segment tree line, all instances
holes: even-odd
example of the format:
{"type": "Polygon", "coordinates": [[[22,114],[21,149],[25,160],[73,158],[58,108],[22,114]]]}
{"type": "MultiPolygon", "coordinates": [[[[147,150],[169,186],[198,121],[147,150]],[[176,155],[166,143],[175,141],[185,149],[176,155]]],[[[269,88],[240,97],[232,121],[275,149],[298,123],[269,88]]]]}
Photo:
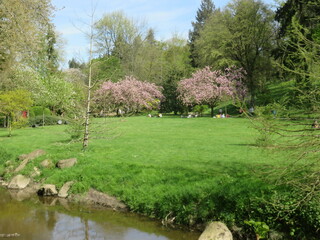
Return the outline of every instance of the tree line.
{"type": "MultiPolygon", "coordinates": [[[[0,36],[2,42],[0,52],[0,94],[14,94],[14,90],[25,91],[32,102],[24,107],[37,106],[50,110],[55,114],[74,118],[83,116],[87,100],[89,75],[92,83],[90,89],[95,93],[93,110],[101,110],[106,103],[101,96],[103,86],[130,78],[152,84],[161,90],[161,98],[158,94],[153,101],[159,104],[147,103],[163,112],[181,113],[206,104],[212,111],[220,99],[225,100],[227,96],[235,96],[227,91],[212,91],[221,88],[221,83],[217,82],[223,72],[232,86],[238,85],[246,95],[239,97],[244,101],[247,108],[271,103],[275,100],[270,97],[270,85],[282,82],[290,82],[290,88],[285,100],[287,105],[299,108],[317,109],[320,30],[318,13],[319,5],[317,0],[285,1],[278,5],[276,10],[260,0],[232,0],[222,9],[216,8],[212,0],[202,0],[189,33],[189,40],[174,34],[167,40],[156,40],[155,31],[144,22],[129,18],[124,12],[119,11],[107,13],[91,24],[92,50],[92,59],[88,62],[82,62],[74,58],[69,61],[69,69],[59,69],[59,63],[62,57],[62,42],[52,22],[55,9],[50,0],[43,1],[37,0],[2,0],[0,4],[0,36]],[[243,74],[231,76],[226,70],[232,68],[243,74]],[[200,71],[207,72],[207,76],[195,77],[200,71]],[[204,82],[213,87],[208,97],[208,87],[204,87],[204,82]],[[195,79],[192,85],[186,86],[187,79],[195,79]],[[199,91],[203,95],[200,99],[199,91]]],[[[10,113],[1,106],[5,105],[4,100],[0,107],[0,112],[14,121],[19,119],[19,114],[10,113]]],[[[132,111],[151,109],[144,104],[145,108],[135,106],[132,111]]],[[[109,109],[114,111],[120,108],[109,109]]]]}
{"type": "Polygon", "coordinates": [[[319,45],[320,33],[318,12],[319,8],[318,1],[284,1],[275,10],[260,0],[233,0],[222,9],[216,8],[212,0],[202,0],[189,33],[189,39],[185,39],[175,34],[168,40],[160,41],[156,39],[155,31],[144,22],[129,18],[125,13],[120,11],[107,13],[92,24],[93,47],[91,64],[74,59],[69,60],[69,69],[59,70],[61,42],[52,22],[53,14],[55,10],[50,1],[31,0],[17,1],[2,0],[0,4],[0,21],[2,46],[0,50],[0,89],[2,93],[15,90],[23,90],[29,93],[34,105],[49,109],[57,115],[77,116],[85,106],[86,92],[90,64],[94,91],[98,90],[107,81],[115,83],[131,76],[138,80],[154,84],[161,88],[163,96],[159,106],[161,112],[181,112],[201,104],[208,105],[208,101],[196,101],[186,104],[179,95],[178,87],[181,80],[191,78],[196,71],[210,67],[212,71],[224,71],[231,67],[243,71],[243,76],[235,81],[242,84],[246,89],[246,106],[251,107],[269,103],[273,101],[268,97],[269,85],[279,82],[291,82],[292,89],[287,97],[287,104],[314,109],[317,105],[314,98],[305,93],[317,92],[318,80],[319,45]]]}
{"type": "MultiPolygon", "coordinates": [[[[166,100],[161,103],[161,112],[177,112],[183,109],[182,103],[178,98],[177,87],[180,80],[189,78],[195,72],[208,66],[214,71],[223,71],[227,68],[234,66],[245,71],[245,76],[242,81],[248,91],[247,105],[253,106],[262,102],[261,97],[268,89],[268,84],[279,81],[294,81],[295,90],[290,99],[291,103],[312,107],[312,102],[302,92],[315,90],[317,82],[319,32],[318,1],[285,1],[275,10],[260,0],[233,0],[223,9],[215,8],[213,0],[202,0],[189,34],[188,40],[176,35],[165,41],[156,40],[155,31],[145,23],[131,19],[121,11],[108,13],[93,23],[93,41],[92,80],[97,90],[104,81],[116,82],[130,75],[141,81],[150,82],[162,87],[162,92],[166,100]]],[[[20,89],[30,92],[35,105],[47,107],[56,113],[74,113],[80,111],[71,111],[75,106],[80,107],[85,95],[84,88],[88,81],[89,63],[79,61],[74,58],[69,61],[69,70],[59,70],[59,62],[61,55],[58,50],[61,44],[52,22],[54,7],[49,0],[43,1],[37,0],[11,1],[5,0],[0,3],[2,47],[0,51],[0,91],[20,89]]]]}

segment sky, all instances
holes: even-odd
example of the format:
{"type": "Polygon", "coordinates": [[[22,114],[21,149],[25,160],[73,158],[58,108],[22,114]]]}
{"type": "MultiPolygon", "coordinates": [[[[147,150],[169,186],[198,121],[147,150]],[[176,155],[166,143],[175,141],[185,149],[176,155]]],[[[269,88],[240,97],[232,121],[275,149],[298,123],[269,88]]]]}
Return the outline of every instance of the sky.
{"type": "MultiPolygon", "coordinates": [[[[157,40],[168,40],[174,33],[186,39],[188,38],[188,33],[191,28],[191,22],[195,20],[196,13],[201,4],[201,0],[51,0],[56,9],[53,19],[54,23],[62,41],[62,51],[64,59],[63,68],[67,68],[67,61],[74,57],[80,61],[87,61],[88,56],[89,42],[86,36],[90,22],[90,16],[95,8],[94,17],[97,21],[104,15],[116,11],[122,11],[127,17],[138,21],[142,21],[146,22],[147,26],[155,30],[155,36],[157,40]]],[[[214,3],[216,8],[222,8],[226,6],[229,0],[215,0],[214,3]]],[[[268,4],[273,4],[274,0],[263,0],[268,4]]]]}

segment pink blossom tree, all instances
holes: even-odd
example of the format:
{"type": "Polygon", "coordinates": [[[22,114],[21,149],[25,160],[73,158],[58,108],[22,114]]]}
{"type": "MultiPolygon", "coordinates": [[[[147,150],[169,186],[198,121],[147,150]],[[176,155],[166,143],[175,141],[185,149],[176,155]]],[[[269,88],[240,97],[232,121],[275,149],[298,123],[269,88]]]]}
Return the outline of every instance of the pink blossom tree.
{"type": "Polygon", "coordinates": [[[119,108],[127,112],[138,112],[144,110],[150,110],[158,108],[161,100],[163,96],[161,92],[161,88],[152,83],[139,81],[132,76],[126,76],[124,79],[116,83],[109,81],[103,83],[100,89],[95,92],[95,102],[101,107],[102,107],[108,111],[115,111],[119,112],[119,108]]]}
{"type": "Polygon", "coordinates": [[[246,94],[243,86],[239,80],[243,78],[243,71],[240,69],[230,68],[226,69],[225,74],[221,71],[211,71],[210,67],[206,67],[197,71],[193,74],[191,78],[185,79],[180,81],[177,88],[180,98],[184,105],[189,106],[200,105],[208,105],[211,110],[211,114],[213,117],[213,110],[219,101],[226,97],[232,97],[239,96],[239,93],[246,94]]]}

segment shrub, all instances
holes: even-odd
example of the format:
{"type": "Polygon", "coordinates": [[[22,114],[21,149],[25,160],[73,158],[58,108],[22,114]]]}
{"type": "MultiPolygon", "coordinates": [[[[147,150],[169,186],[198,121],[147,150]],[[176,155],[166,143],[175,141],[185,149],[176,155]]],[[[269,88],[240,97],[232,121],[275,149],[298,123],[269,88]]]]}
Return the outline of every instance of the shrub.
{"type": "Polygon", "coordinates": [[[193,111],[199,113],[201,116],[204,112],[208,111],[209,107],[206,105],[196,105],[193,109],[193,111]]]}
{"type": "Polygon", "coordinates": [[[51,111],[47,108],[43,108],[42,106],[35,106],[31,107],[31,108],[29,112],[29,117],[33,118],[34,117],[38,116],[42,116],[43,114],[47,116],[50,116],[51,115],[51,111]]]}
{"type": "Polygon", "coordinates": [[[29,118],[29,125],[32,126],[41,126],[43,125],[43,121],[44,119],[44,125],[54,125],[58,124],[58,121],[61,120],[63,124],[68,122],[64,119],[60,117],[56,116],[51,116],[45,115],[43,119],[43,116],[38,116],[31,118],[29,118]]]}
{"type": "Polygon", "coordinates": [[[5,166],[7,161],[11,160],[13,156],[11,155],[13,154],[8,153],[6,149],[4,147],[0,146],[0,176],[3,176],[4,174],[5,166]]]}

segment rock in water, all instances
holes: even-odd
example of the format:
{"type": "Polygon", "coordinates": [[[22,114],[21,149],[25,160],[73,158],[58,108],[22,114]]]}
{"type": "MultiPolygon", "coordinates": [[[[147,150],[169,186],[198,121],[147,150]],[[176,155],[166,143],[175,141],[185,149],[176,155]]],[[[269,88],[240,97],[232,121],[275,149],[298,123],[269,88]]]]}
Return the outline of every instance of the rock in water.
{"type": "Polygon", "coordinates": [[[43,196],[56,196],[58,193],[56,189],[56,186],[52,184],[46,184],[44,185],[37,191],[38,195],[43,196]]]}
{"type": "Polygon", "coordinates": [[[204,232],[201,235],[198,240],[233,240],[232,234],[225,224],[221,222],[211,222],[206,228],[204,232]]]}
{"type": "Polygon", "coordinates": [[[67,182],[63,185],[58,194],[58,197],[65,198],[68,196],[68,192],[70,188],[74,182],[72,181],[68,181],[70,182],[67,182]]]}
{"type": "Polygon", "coordinates": [[[8,186],[9,189],[25,189],[23,188],[27,187],[30,182],[30,178],[26,177],[22,175],[18,175],[14,177],[10,182],[8,186]]]}

